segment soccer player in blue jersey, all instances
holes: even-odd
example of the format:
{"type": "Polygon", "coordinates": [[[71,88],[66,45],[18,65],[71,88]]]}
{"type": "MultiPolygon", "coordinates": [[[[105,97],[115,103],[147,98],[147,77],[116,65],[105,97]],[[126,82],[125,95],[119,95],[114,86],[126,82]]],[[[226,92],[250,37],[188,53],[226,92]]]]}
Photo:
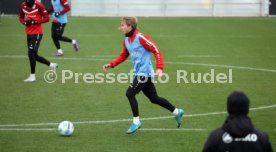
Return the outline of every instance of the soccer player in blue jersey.
{"type": "Polygon", "coordinates": [[[160,106],[172,112],[175,117],[177,123],[177,127],[180,127],[184,111],[183,109],[179,109],[172,105],[169,101],[164,98],[158,96],[156,89],[152,81],[154,76],[153,67],[150,58],[152,53],[154,54],[156,61],[156,73],[159,78],[162,74],[164,63],[163,58],[161,52],[151,39],[145,34],[140,33],[137,28],[137,17],[123,17],[121,21],[121,25],[119,28],[125,35],[125,39],[123,43],[123,49],[117,58],[109,63],[103,66],[103,71],[108,71],[109,68],[113,68],[124,61],[130,56],[131,58],[134,71],[134,78],[133,82],[126,91],[126,95],[129,101],[133,115],[133,121],[127,131],[128,134],[134,133],[136,131],[141,127],[141,123],[139,117],[138,103],[135,96],[141,91],[146,95],[151,102],[160,106]]]}
{"type": "Polygon", "coordinates": [[[59,40],[60,41],[62,41],[72,43],[75,49],[75,51],[77,51],[79,50],[78,41],[74,39],[71,39],[67,37],[63,36],[64,30],[66,25],[68,21],[67,16],[67,12],[70,11],[70,6],[67,0],[51,0],[51,7],[48,9],[47,10],[48,13],[53,13],[52,16],[53,16],[52,29],[52,39],[57,49],[57,54],[54,55],[57,56],[63,56],[63,52],[61,48],[59,40]]]}

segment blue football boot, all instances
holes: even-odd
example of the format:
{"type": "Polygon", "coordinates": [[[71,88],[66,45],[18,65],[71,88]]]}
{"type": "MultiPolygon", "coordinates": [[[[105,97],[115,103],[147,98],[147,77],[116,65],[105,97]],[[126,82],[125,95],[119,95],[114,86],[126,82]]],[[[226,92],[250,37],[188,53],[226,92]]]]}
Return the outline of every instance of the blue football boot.
{"type": "Polygon", "coordinates": [[[182,119],[184,114],[184,110],[182,109],[178,109],[179,111],[178,110],[178,115],[175,116],[175,119],[177,124],[177,128],[179,128],[181,125],[182,119]]]}
{"type": "Polygon", "coordinates": [[[142,123],[141,125],[141,123],[137,124],[132,123],[126,133],[129,134],[131,134],[135,132],[140,128],[141,128],[142,123]]]}

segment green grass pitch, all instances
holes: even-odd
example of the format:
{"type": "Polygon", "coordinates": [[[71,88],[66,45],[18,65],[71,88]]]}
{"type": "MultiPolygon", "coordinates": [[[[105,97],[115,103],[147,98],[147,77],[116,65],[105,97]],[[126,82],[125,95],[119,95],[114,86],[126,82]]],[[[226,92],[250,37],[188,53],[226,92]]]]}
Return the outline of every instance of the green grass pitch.
{"type": "MultiPolygon", "coordinates": [[[[44,81],[44,74],[49,68],[37,62],[37,81],[33,83],[24,83],[23,81],[29,74],[29,64],[27,56],[26,36],[23,27],[15,16],[5,17],[1,16],[0,21],[0,67],[1,71],[0,80],[1,85],[0,112],[0,152],[46,152],[61,151],[74,152],[79,151],[86,152],[90,151],[97,152],[124,152],[133,151],[137,152],[200,151],[210,131],[221,126],[226,116],[226,97],[232,90],[241,90],[247,93],[251,101],[250,108],[258,108],[250,111],[250,115],[256,127],[261,129],[268,133],[274,149],[276,149],[276,92],[276,18],[226,18],[222,17],[212,18],[139,18],[138,26],[140,31],[149,35],[159,47],[165,60],[165,72],[171,77],[167,84],[156,83],[159,95],[168,99],[176,106],[185,108],[185,116],[180,130],[176,130],[175,119],[167,118],[171,113],[150,103],[142,94],[137,95],[143,127],[131,136],[124,133],[130,125],[132,116],[125,92],[129,84],[111,83],[85,83],[80,76],[76,84],[74,78],[63,83],[60,77],[63,70],[70,70],[76,73],[90,73],[94,74],[102,72],[102,66],[117,56],[121,52],[124,36],[116,28],[120,25],[119,18],[71,17],[63,35],[79,39],[80,51],[74,52],[72,44],[61,43],[65,56],[58,58],[52,56],[56,51],[51,38],[51,23],[44,24],[44,35],[38,53],[53,62],[59,63],[57,82],[49,84],[44,81]],[[212,68],[217,73],[228,73],[228,69],[232,69],[232,83],[204,83],[200,84],[177,82],[176,70],[185,70],[190,73],[209,73],[212,68]],[[64,120],[74,121],[75,131],[71,137],[60,137],[56,130],[58,123],[64,120]],[[210,115],[214,112],[223,112],[216,114],[210,115]],[[259,107],[266,107],[264,110],[259,107]]],[[[130,60],[109,71],[116,74],[130,71],[131,67],[130,60]]]]}

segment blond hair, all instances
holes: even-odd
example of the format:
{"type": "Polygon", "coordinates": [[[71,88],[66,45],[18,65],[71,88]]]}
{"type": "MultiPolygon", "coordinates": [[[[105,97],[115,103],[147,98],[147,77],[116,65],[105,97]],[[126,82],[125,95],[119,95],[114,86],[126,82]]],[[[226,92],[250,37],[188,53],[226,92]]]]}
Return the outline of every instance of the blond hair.
{"type": "Polygon", "coordinates": [[[125,23],[129,26],[132,26],[133,30],[134,29],[137,27],[138,21],[137,17],[133,16],[126,16],[122,17],[121,21],[125,23]]]}

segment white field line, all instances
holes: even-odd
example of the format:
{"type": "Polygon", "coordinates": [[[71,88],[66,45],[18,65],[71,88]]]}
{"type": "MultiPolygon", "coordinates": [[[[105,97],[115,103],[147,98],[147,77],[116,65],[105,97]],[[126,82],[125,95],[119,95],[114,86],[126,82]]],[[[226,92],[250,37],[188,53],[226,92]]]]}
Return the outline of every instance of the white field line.
{"type": "MultiPolygon", "coordinates": [[[[111,123],[124,122],[128,122],[133,120],[131,119],[120,119],[116,120],[112,120],[94,121],[90,121],[72,122],[75,124],[104,124],[111,123]]],[[[56,126],[59,124],[57,123],[34,123],[32,124],[6,124],[0,125],[0,127],[19,127],[36,126],[56,126]]],[[[190,117],[194,117],[209,116],[216,115],[227,114],[227,112],[212,112],[210,113],[192,114],[188,115],[184,115],[185,118],[190,117]]],[[[143,118],[141,119],[142,121],[151,120],[170,119],[174,117],[175,116],[165,116],[163,117],[157,117],[143,118]]],[[[250,111],[261,110],[267,109],[276,108],[276,104],[268,106],[262,106],[254,108],[250,108],[250,111]]]]}
{"type": "MultiPolygon", "coordinates": [[[[55,60],[72,60],[79,61],[83,60],[88,61],[108,61],[111,59],[101,59],[102,58],[105,56],[90,56],[86,58],[67,57],[47,57],[47,58],[55,60]],[[101,58],[99,59],[97,58],[101,58]]],[[[25,59],[29,58],[25,55],[0,55],[0,58],[4,58],[19,59],[25,59]]],[[[104,58],[109,58],[114,57],[114,58],[117,56],[108,56],[104,58]]]]}
{"type": "Polygon", "coordinates": [[[58,129],[54,128],[0,128],[0,131],[55,131],[58,129]]]}
{"type": "Polygon", "coordinates": [[[178,128],[174,129],[162,128],[142,128],[138,130],[147,131],[206,131],[206,129],[201,129],[197,128],[199,129],[195,128],[178,128]]]}
{"type": "Polygon", "coordinates": [[[226,65],[211,64],[199,63],[195,63],[179,62],[172,62],[168,61],[165,63],[169,64],[178,65],[188,65],[199,66],[214,67],[220,67],[225,68],[240,69],[247,70],[256,71],[269,72],[276,73],[276,70],[274,69],[257,68],[249,67],[238,66],[226,65]]]}
{"type": "Polygon", "coordinates": [[[19,59],[23,58],[27,58],[27,55],[1,55],[0,58],[19,58],[19,59]]]}
{"type": "Polygon", "coordinates": [[[261,110],[266,109],[275,108],[276,107],[276,103],[275,105],[266,106],[262,106],[255,108],[250,108],[251,111],[256,110],[261,110]]]}
{"type": "MultiPolygon", "coordinates": [[[[166,61],[166,64],[181,65],[187,65],[200,66],[213,67],[230,68],[235,69],[239,69],[255,71],[269,72],[276,73],[276,70],[274,69],[257,68],[249,67],[239,66],[225,65],[213,64],[197,63],[179,62],[166,61]]],[[[60,58],[55,57],[51,57],[48,59],[59,60],[68,60],[87,61],[110,61],[110,59],[106,59],[92,58],[76,58],[58,57],[60,58]]],[[[27,58],[27,56],[19,55],[2,55],[0,58],[27,58]]]]}
{"type": "MultiPolygon", "coordinates": [[[[165,128],[142,128],[138,130],[147,131],[206,131],[206,129],[194,128],[179,128],[175,129],[165,128]]],[[[57,131],[57,129],[55,128],[0,128],[0,131],[57,131]]]]}

